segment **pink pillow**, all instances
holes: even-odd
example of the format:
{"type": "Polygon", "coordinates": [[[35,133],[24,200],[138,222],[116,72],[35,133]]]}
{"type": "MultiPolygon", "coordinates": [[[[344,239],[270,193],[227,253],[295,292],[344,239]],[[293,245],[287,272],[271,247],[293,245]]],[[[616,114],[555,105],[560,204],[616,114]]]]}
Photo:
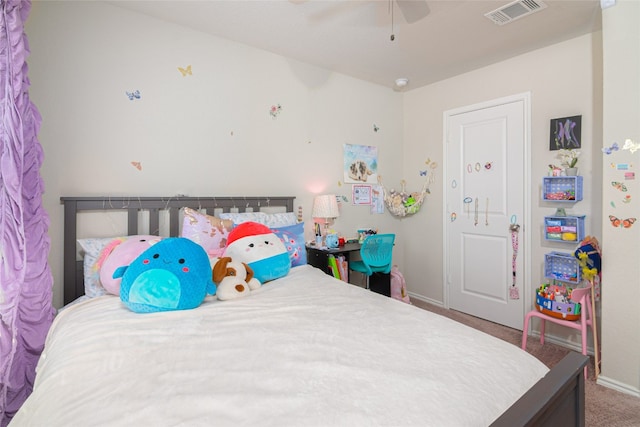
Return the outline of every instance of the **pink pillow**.
{"type": "Polygon", "coordinates": [[[100,281],[102,285],[108,293],[115,295],[119,295],[121,278],[114,279],[113,274],[116,269],[122,266],[127,266],[148,248],[162,239],[161,237],[152,235],[135,235],[115,239],[106,246],[101,253],[99,258],[96,263],[99,269],[100,281]]]}
{"type": "Polygon", "coordinates": [[[233,227],[233,222],[230,220],[223,220],[214,216],[203,214],[195,210],[188,208],[184,208],[184,218],[181,236],[189,239],[197,243],[203,247],[207,253],[209,257],[221,257],[227,244],[228,235],[233,227]]]}

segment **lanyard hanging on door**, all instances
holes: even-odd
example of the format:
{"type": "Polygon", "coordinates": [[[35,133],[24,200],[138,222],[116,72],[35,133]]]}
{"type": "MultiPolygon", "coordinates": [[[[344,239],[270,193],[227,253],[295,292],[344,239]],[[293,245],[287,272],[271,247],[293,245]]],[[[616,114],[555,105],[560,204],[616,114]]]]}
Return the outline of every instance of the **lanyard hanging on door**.
{"type": "Polygon", "coordinates": [[[512,247],[513,251],[512,260],[512,284],[509,291],[509,299],[519,299],[519,290],[517,286],[517,259],[519,244],[519,235],[518,235],[520,226],[516,222],[516,216],[512,215],[511,219],[511,223],[509,227],[511,234],[512,247]]]}

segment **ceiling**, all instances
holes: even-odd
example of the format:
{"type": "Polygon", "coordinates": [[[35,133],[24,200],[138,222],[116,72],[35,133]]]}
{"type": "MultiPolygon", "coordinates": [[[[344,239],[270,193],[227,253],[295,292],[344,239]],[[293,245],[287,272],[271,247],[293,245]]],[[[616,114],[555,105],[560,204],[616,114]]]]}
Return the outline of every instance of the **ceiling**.
{"type": "Polygon", "coordinates": [[[122,0],[107,2],[114,5],[217,36],[235,41],[370,82],[394,88],[396,78],[409,78],[409,83],[403,90],[415,88],[466,72],[533,50],[601,29],[601,13],[599,0],[533,0],[548,7],[500,26],[483,15],[508,4],[511,0],[496,1],[482,0],[426,0],[429,12],[427,16],[411,24],[407,23],[396,1],[382,0],[215,0],[202,1],[175,0],[149,1],[122,0]]]}

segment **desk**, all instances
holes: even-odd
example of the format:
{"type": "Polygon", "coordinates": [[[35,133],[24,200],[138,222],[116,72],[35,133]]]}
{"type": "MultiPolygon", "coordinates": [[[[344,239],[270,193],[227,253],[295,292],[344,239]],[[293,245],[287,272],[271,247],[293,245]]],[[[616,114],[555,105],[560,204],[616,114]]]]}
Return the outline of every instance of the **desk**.
{"type": "MultiPolygon", "coordinates": [[[[308,245],[306,246],[307,258],[307,263],[322,270],[327,274],[332,275],[331,271],[328,266],[328,259],[330,254],[336,256],[343,255],[348,262],[360,259],[359,253],[361,246],[359,243],[348,243],[338,248],[324,248],[308,245]]],[[[378,273],[374,273],[369,279],[369,289],[374,292],[390,296],[390,274],[378,273]]]]}

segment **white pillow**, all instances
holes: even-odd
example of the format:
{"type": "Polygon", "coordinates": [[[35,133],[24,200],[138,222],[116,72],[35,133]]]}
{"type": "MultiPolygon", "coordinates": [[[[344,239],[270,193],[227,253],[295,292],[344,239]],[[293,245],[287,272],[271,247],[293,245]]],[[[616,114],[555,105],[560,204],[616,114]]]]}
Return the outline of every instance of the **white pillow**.
{"type": "Polygon", "coordinates": [[[91,298],[107,294],[107,292],[101,284],[99,278],[99,269],[97,263],[96,263],[102,251],[108,244],[116,239],[121,239],[124,237],[110,237],[106,238],[91,238],[79,239],[77,240],[83,251],[84,283],[85,291],[85,295],[91,298]]]}
{"type": "Polygon", "coordinates": [[[277,213],[267,214],[267,220],[266,224],[269,228],[290,226],[298,223],[297,216],[294,212],[285,212],[281,213],[277,213]]]}
{"type": "Polygon", "coordinates": [[[218,215],[219,218],[231,220],[236,225],[249,221],[259,223],[265,225],[270,228],[277,227],[281,227],[291,225],[295,225],[297,222],[297,215],[293,212],[272,213],[256,212],[244,212],[242,213],[222,213],[218,215]]]}
{"type": "Polygon", "coordinates": [[[260,212],[245,212],[243,213],[221,213],[217,216],[221,219],[226,220],[231,220],[235,226],[236,225],[246,222],[254,222],[267,225],[265,223],[267,219],[267,214],[260,212]]]}

